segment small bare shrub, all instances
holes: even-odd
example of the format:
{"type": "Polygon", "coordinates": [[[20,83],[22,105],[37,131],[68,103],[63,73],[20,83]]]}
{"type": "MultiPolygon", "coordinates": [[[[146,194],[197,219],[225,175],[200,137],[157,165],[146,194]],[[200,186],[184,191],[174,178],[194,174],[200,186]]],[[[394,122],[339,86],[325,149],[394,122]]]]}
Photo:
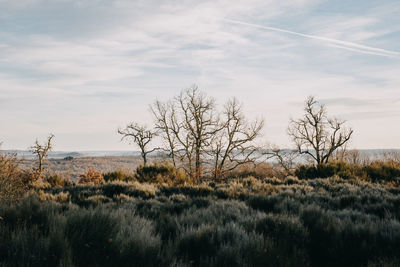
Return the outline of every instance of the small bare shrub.
{"type": "Polygon", "coordinates": [[[51,188],[52,187],[61,187],[70,186],[72,183],[66,178],[61,176],[61,175],[55,173],[53,174],[47,174],[43,179],[44,182],[49,184],[51,188]]]}
{"type": "Polygon", "coordinates": [[[93,170],[94,169],[89,169],[87,172],[81,175],[80,174],[80,178],[79,183],[92,183],[96,184],[100,183],[104,183],[104,179],[101,173],[93,170]]]}
{"type": "Polygon", "coordinates": [[[23,179],[21,171],[18,168],[17,159],[15,154],[8,155],[4,154],[0,154],[0,201],[9,202],[13,202],[21,198],[28,190],[28,182],[23,179]]]}
{"type": "Polygon", "coordinates": [[[42,190],[39,190],[38,194],[38,198],[42,201],[49,201],[49,200],[61,203],[68,203],[70,200],[70,196],[69,192],[61,192],[57,194],[46,193],[42,190]]]}

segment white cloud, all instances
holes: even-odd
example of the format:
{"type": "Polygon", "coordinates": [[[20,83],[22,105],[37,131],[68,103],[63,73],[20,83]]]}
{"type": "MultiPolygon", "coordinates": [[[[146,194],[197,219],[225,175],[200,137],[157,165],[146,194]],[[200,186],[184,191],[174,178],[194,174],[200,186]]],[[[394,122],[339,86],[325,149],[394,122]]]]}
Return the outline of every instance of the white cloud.
{"type": "Polygon", "coordinates": [[[400,52],[394,51],[363,45],[347,41],[329,38],[321,36],[307,34],[301,33],[279,28],[260,25],[246,22],[242,21],[228,19],[224,19],[224,21],[228,22],[256,28],[273,31],[289,34],[320,41],[326,42],[333,45],[335,47],[351,51],[373,55],[383,56],[388,57],[392,57],[400,59],[400,52]]]}
{"type": "MultiPolygon", "coordinates": [[[[0,82],[2,123],[8,127],[0,139],[13,140],[10,146],[24,148],[34,137],[52,131],[64,137],[56,149],[71,148],[75,142],[78,149],[128,149],[124,144],[115,144],[115,129],[132,120],[147,121],[151,119],[147,112],[148,106],[154,99],[171,97],[181,89],[197,83],[222,103],[229,96],[236,96],[243,101],[249,116],[263,115],[267,121],[266,136],[275,143],[288,144],[285,131],[289,117],[298,115],[302,108],[301,102],[311,93],[320,98],[385,99],[398,98],[399,64],[397,51],[386,49],[376,40],[394,31],[392,27],[378,27],[382,17],[345,14],[333,15],[324,19],[312,10],[320,1],[226,1],[170,1],[163,3],[156,1],[53,1],[50,10],[56,10],[59,3],[65,9],[65,20],[61,16],[54,27],[44,27],[48,13],[44,14],[42,24],[34,20],[30,29],[20,21],[22,32],[13,27],[0,29],[0,82]],[[292,15],[302,18],[301,23],[288,27],[263,29],[264,25],[290,24],[292,15]],[[256,24],[251,27],[226,22],[227,17],[256,24]],[[378,60],[368,54],[386,56],[378,60]],[[76,141],[80,134],[85,137],[84,141],[76,141]],[[19,132],[18,138],[12,137],[13,132],[19,132]],[[29,134],[21,130],[29,127],[29,134]],[[102,139],[101,145],[93,141],[102,139]],[[310,31],[301,31],[302,27],[310,31]]],[[[390,112],[399,118],[397,105],[384,102],[359,107],[329,105],[329,112],[347,117],[353,111],[364,115],[370,111],[376,114],[390,112]]],[[[7,6],[11,12],[3,21],[11,20],[18,24],[21,9],[29,15],[39,17],[40,7],[49,2],[39,1],[23,7],[7,6]]],[[[365,131],[369,124],[355,118],[357,131],[365,131]]],[[[388,126],[388,131],[400,133],[396,126],[388,126]]],[[[383,116],[372,118],[382,124],[383,116]]],[[[366,147],[365,137],[358,145],[366,147]]]]}

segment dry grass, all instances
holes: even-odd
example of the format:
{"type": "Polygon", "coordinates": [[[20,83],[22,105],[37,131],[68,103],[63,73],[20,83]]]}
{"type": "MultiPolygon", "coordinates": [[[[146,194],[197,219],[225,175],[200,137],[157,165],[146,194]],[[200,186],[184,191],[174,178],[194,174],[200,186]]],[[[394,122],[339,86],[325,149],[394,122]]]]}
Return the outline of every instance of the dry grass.
{"type": "Polygon", "coordinates": [[[15,204],[9,205],[0,204],[0,241],[0,266],[311,266],[399,266],[400,260],[398,249],[400,242],[400,212],[398,208],[400,201],[400,189],[358,179],[344,179],[337,176],[324,179],[302,180],[290,176],[283,178],[268,178],[258,179],[253,177],[235,178],[222,183],[204,182],[198,185],[166,185],[116,181],[99,184],[37,189],[35,193],[15,204]]]}
{"type": "MultiPolygon", "coordinates": [[[[127,173],[133,173],[137,167],[141,162],[141,158],[137,156],[121,156],[115,157],[109,156],[111,157],[93,157],[75,158],[71,160],[57,159],[50,159],[46,160],[44,165],[46,169],[53,173],[57,173],[67,177],[70,177],[71,181],[77,182],[80,175],[86,172],[90,169],[103,173],[111,172],[117,170],[121,170],[127,173]]],[[[23,169],[33,169],[36,165],[36,161],[33,159],[24,159],[20,161],[20,167],[23,169]]]]}

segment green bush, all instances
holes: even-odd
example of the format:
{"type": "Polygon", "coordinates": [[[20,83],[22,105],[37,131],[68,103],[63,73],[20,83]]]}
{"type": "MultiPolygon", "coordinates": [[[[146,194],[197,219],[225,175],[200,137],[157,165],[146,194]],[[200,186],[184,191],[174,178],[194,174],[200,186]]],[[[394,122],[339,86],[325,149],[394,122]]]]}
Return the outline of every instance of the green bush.
{"type": "Polygon", "coordinates": [[[356,165],[341,161],[335,161],[326,164],[322,164],[317,166],[313,165],[299,165],[295,170],[295,175],[300,179],[304,179],[325,178],[330,177],[336,175],[340,177],[345,179],[354,178],[360,175],[360,168],[356,165]]]}
{"type": "Polygon", "coordinates": [[[68,239],[73,255],[73,262],[78,266],[110,266],[118,254],[118,251],[115,242],[116,235],[118,231],[118,221],[107,212],[103,212],[99,210],[93,211],[95,210],[81,210],[74,212],[68,216],[65,229],[65,235],[68,239]]]}
{"type": "Polygon", "coordinates": [[[37,227],[41,232],[48,233],[50,229],[50,222],[53,210],[52,205],[47,203],[44,205],[39,201],[35,195],[30,195],[16,206],[6,207],[1,211],[2,222],[13,226],[22,228],[26,225],[33,226],[37,227]]]}
{"type": "Polygon", "coordinates": [[[400,164],[399,162],[391,161],[375,161],[361,168],[365,176],[369,178],[373,181],[375,182],[381,180],[389,181],[393,181],[396,178],[400,177],[400,164]]]}
{"type": "Polygon", "coordinates": [[[174,167],[167,163],[159,164],[156,163],[151,165],[141,165],[136,169],[136,173],[135,178],[140,182],[159,183],[176,184],[180,184],[184,183],[188,181],[184,173],[178,170],[174,167]]]}
{"type": "Polygon", "coordinates": [[[63,234],[63,230],[64,224],[61,216],[58,215],[62,207],[51,202],[41,203],[33,194],[14,205],[0,206],[0,266],[59,266],[61,262],[68,265],[66,256],[69,252],[69,248],[63,234]]]}
{"type": "Polygon", "coordinates": [[[127,194],[127,191],[129,191],[129,185],[123,183],[119,183],[115,182],[116,183],[108,183],[104,184],[101,188],[104,195],[111,198],[117,195],[123,194],[127,194]]]}
{"type": "Polygon", "coordinates": [[[310,261],[312,266],[367,266],[368,262],[372,262],[377,259],[398,258],[400,256],[394,256],[396,248],[400,243],[400,226],[399,222],[388,219],[381,220],[373,216],[368,215],[350,210],[346,210],[334,212],[330,210],[324,210],[314,205],[303,208],[300,217],[310,234],[309,243],[309,249],[310,261]]]}
{"type": "Polygon", "coordinates": [[[213,239],[216,233],[215,227],[208,225],[207,226],[203,226],[197,229],[190,229],[183,233],[178,242],[178,252],[181,257],[185,257],[188,262],[192,262],[196,267],[199,263],[202,257],[213,257],[217,253],[218,249],[218,245],[213,239]]]}
{"type": "Polygon", "coordinates": [[[370,180],[374,182],[385,181],[395,181],[400,175],[400,163],[395,161],[375,161],[366,165],[361,166],[340,161],[335,161],[317,166],[313,165],[299,165],[295,171],[295,175],[300,179],[304,179],[325,178],[330,177],[336,175],[344,179],[355,178],[357,177],[370,180]]]}
{"type": "Polygon", "coordinates": [[[119,214],[118,218],[121,226],[116,238],[119,245],[120,257],[118,266],[157,266],[168,265],[166,264],[161,264],[160,259],[160,254],[162,243],[160,238],[156,233],[152,221],[136,216],[131,212],[124,212],[119,214]]]}
{"type": "Polygon", "coordinates": [[[119,181],[123,181],[127,182],[130,181],[134,181],[135,179],[133,176],[129,175],[128,175],[121,170],[117,170],[115,171],[114,171],[103,174],[104,179],[106,182],[119,181]]]}
{"type": "Polygon", "coordinates": [[[319,176],[317,169],[314,165],[299,165],[295,170],[295,175],[300,179],[306,179],[315,178],[319,176]]]}

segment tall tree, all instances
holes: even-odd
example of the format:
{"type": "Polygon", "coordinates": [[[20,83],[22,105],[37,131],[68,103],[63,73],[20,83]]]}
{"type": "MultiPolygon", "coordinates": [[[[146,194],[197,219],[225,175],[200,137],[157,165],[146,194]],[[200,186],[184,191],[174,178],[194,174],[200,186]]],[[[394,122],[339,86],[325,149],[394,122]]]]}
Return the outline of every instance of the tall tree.
{"type": "Polygon", "coordinates": [[[223,173],[233,169],[240,165],[245,163],[254,162],[256,158],[258,147],[254,144],[254,140],[259,136],[264,123],[262,119],[249,123],[244,116],[241,106],[236,99],[229,100],[221,112],[217,110],[214,98],[208,96],[199,90],[196,85],[191,88],[184,90],[177,96],[171,100],[164,102],[157,101],[150,107],[155,118],[156,126],[164,140],[175,166],[180,163],[178,167],[182,167],[188,175],[198,182],[203,173],[203,168],[209,171],[210,167],[204,168],[205,163],[214,162],[212,167],[215,179],[223,173]]]}
{"type": "Polygon", "coordinates": [[[148,154],[156,150],[158,148],[154,148],[150,150],[147,149],[149,145],[153,139],[157,134],[154,130],[148,129],[145,125],[141,125],[137,123],[133,123],[128,124],[124,129],[118,129],[118,133],[122,135],[121,141],[125,139],[132,139],[134,143],[138,146],[140,150],[144,165],[148,164],[147,163],[147,158],[148,154]]]}
{"type": "Polygon", "coordinates": [[[353,130],[344,128],[345,121],[334,118],[328,118],[325,106],[318,103],[313,96],[310,96],[305,103],[304,109],[305,113],[303,117],[297,120],[291,119],[288,129],[288,134],[296,145],[297,149],[300,154],[305,154],[312,158],[317,164],[319,166],[324,163],[328,163],[333,153],[349,141],[353,133],[353,130]]]}
{"type": "Polygon", "coordinates": [[[209,146],[211,139],[218,131],[216,127],[217,123],[217,115],[215,111],[215,102],[214,98],[208,96],[200,91],[196,85],[190,88],[185,90],[175,98],[175,107],[179,111],[172,119],[172,127],[174,135],[186,154],[186,158],[189,162],[189,172],[193,177],[195,181],[199,182],[202,174],[202,156],[205,152],[205,148],[209,146]]]}
{"type": "Polygon", "coordinates": [[[162,102],[157,99],[154,104],[150,106],[150,108],[155,118],[155,128],[160,134],[165,143],[164,150],[168,151],[172,161],[174,167],[176,167],[176,157],[177,141],[175,133],[179,134],[179,128],[174,131],[174,127],[175,109],[172,101],[162,102]]]}
{"type": "Polygon", "coordinates": [[[214,160],[213,172],[214,178],[218,178],[226,172],[234,169],[240,165],[248,163],[253,163],[261,156],[259,147],[254,144],[254,140],[259,137],[264,124],[264,120],[256,120],[250,124],[243,114],[242,108],[237,99],[233,98],[226,103],[218,126],[211,142],[209,151],[214,160]]]}

